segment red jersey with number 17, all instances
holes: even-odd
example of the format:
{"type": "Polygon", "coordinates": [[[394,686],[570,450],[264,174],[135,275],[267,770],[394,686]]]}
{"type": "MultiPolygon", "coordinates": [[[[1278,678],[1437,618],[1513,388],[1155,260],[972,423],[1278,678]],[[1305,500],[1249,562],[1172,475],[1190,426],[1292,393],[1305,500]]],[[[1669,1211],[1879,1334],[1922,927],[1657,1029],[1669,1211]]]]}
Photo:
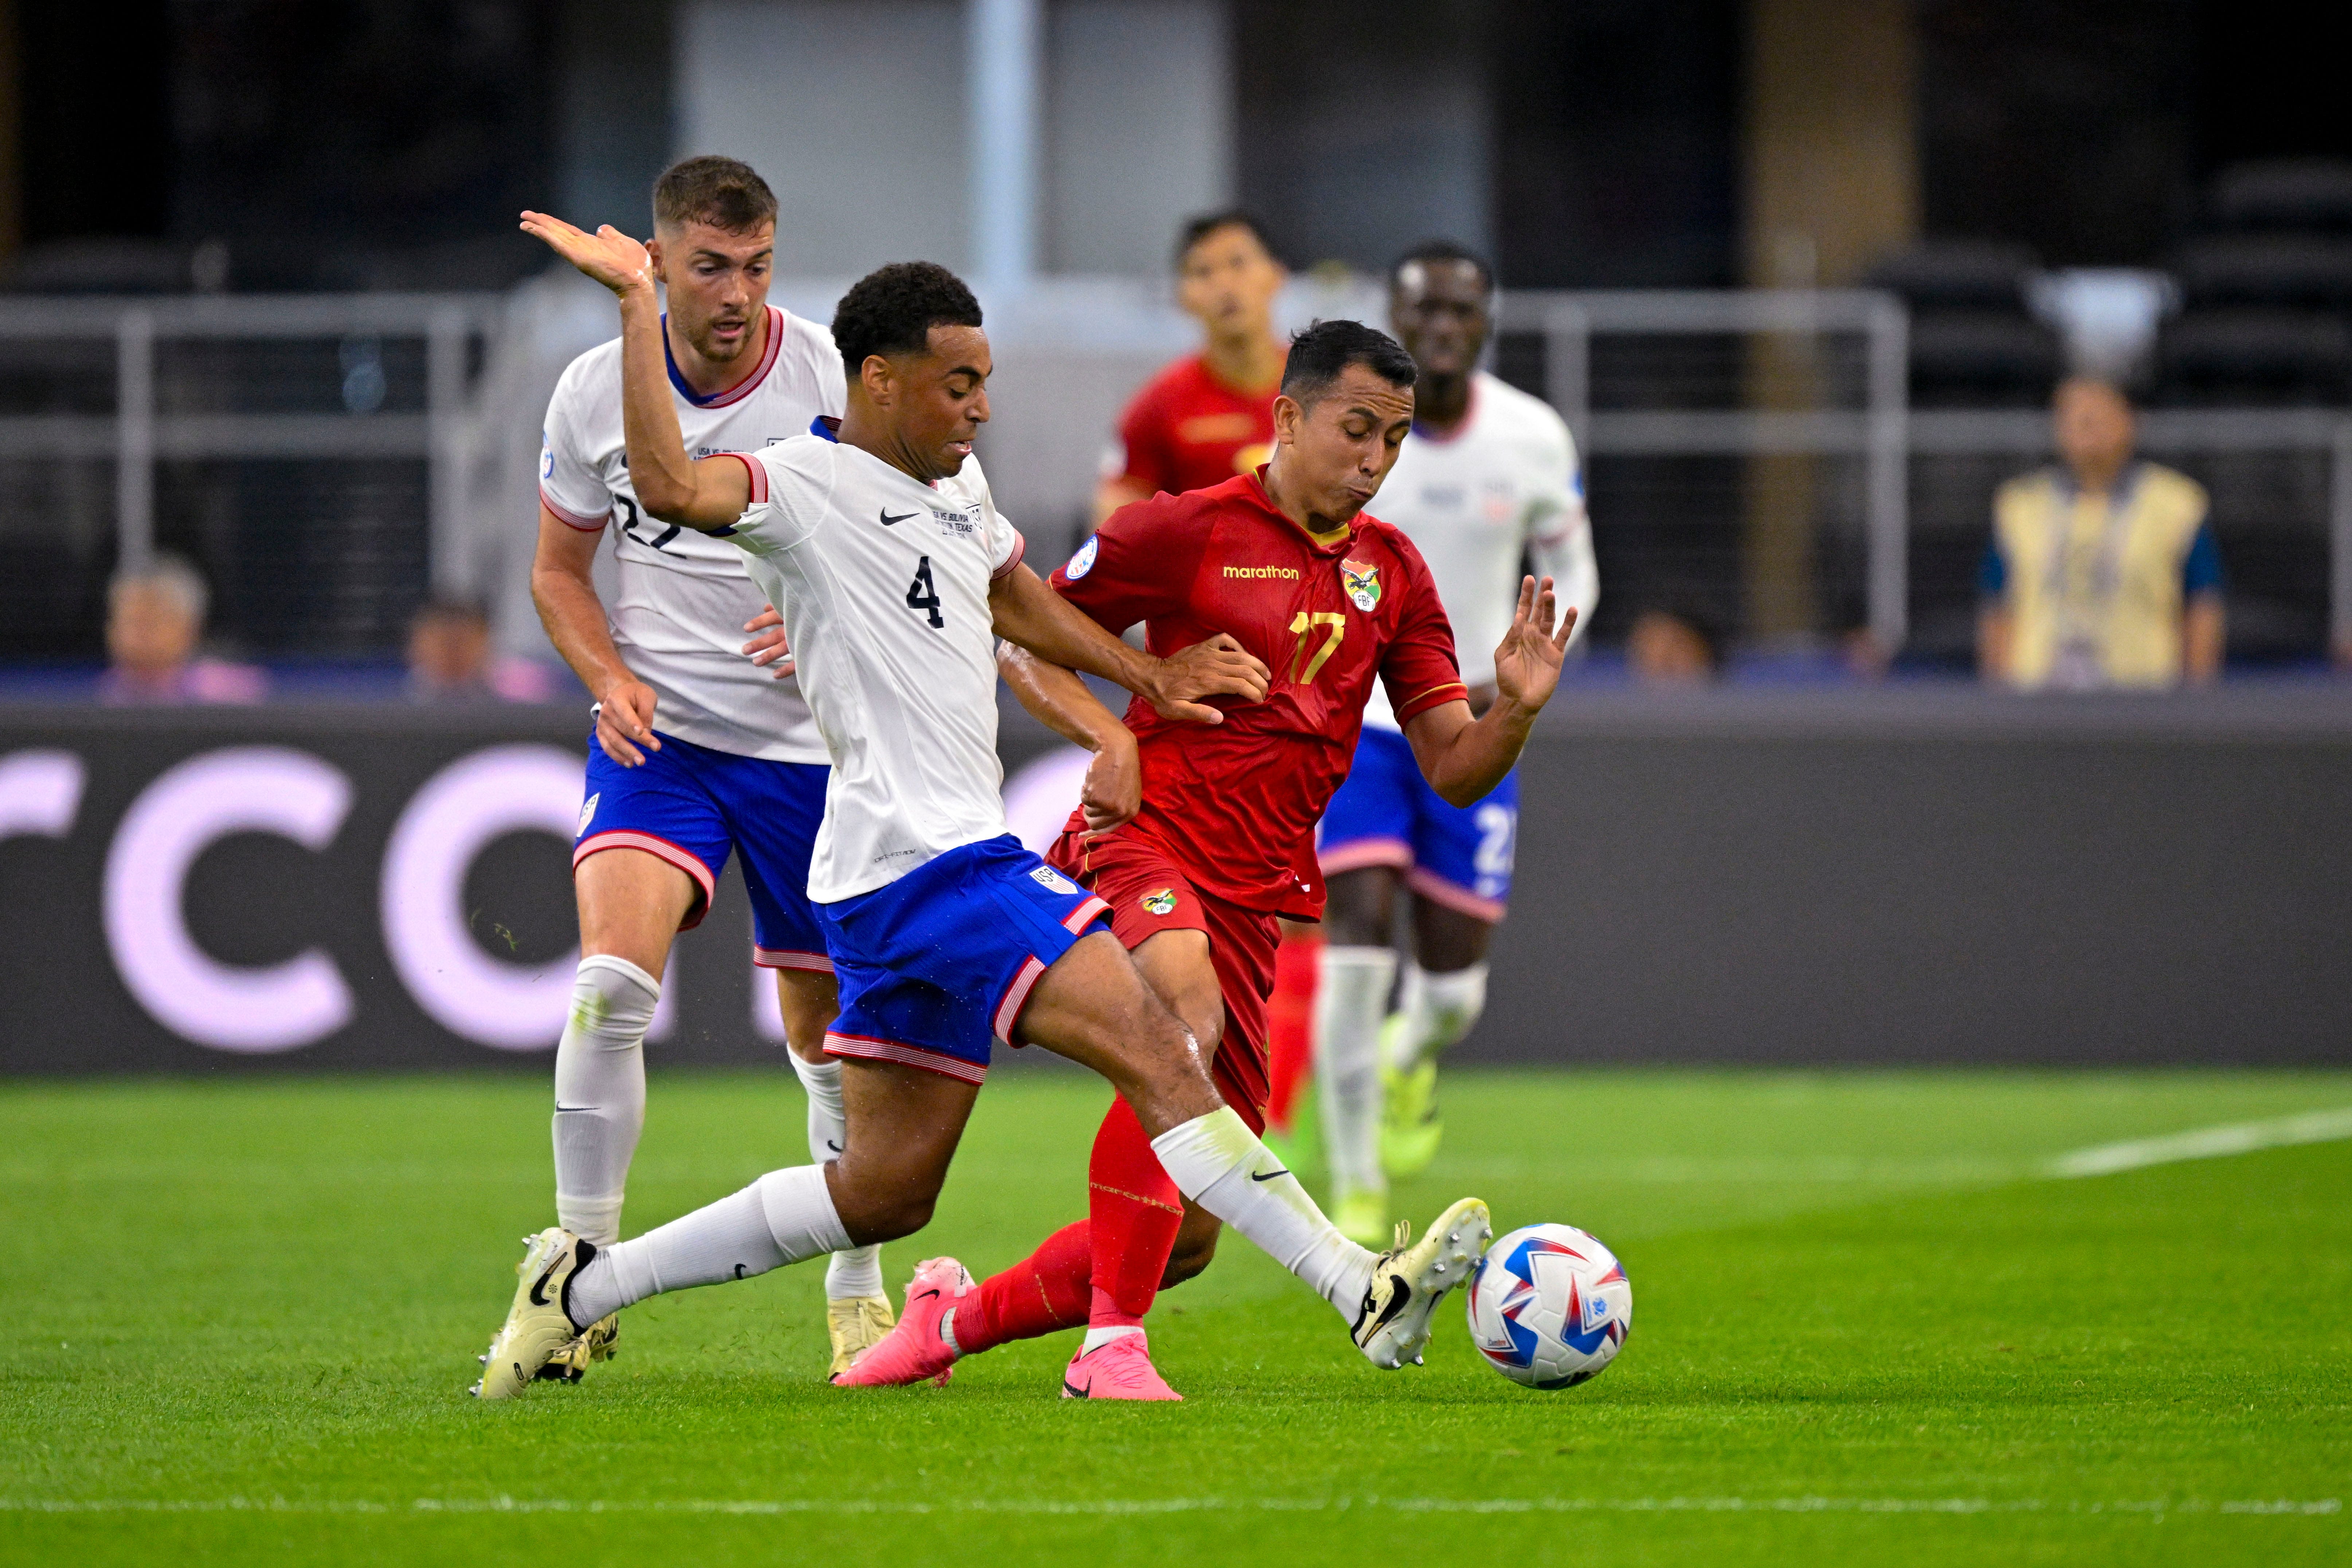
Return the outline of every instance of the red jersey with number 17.
{"type": "Polygon", "coordinates": [[[1144,804],[1133,827],[1160,842],[1202,890],[1245,908],[1307,920],[1320,919],[1325,889],[1312,853],[1315,826],[1349,766],[1374,679],[1382,682],[1401,725],[1441,703],[1465,699],[1447,619],[1423,557],[1403,532],[1366,514],[1329,535],[1312,537],[1274,508],[1257,474],[1246,474],[1203,490],[1154,497],[1116,511],[1050,580],[1061,595],[1114,634],[1143,621],[1151,652],[1163,657],[1223,631],[1232,635],[1273,673],[1266,700],[1211,699],[1226,715],[1215,727],[1164,721],[1140,698],[1130,703],[1126,721],[1139,741],[1144,804]]]}

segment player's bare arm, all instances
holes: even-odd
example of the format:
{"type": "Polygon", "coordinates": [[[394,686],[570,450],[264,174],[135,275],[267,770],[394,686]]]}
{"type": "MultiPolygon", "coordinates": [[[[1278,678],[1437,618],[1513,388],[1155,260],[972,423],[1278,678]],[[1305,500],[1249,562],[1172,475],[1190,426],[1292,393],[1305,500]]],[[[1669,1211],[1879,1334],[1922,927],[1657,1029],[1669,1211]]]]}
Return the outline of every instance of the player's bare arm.
{"type": "Polygon", "coordinates": [[[1214,725],[1223,721],[1223,712],[1198,700],[1213,696],[1230,696],[1254,702],[1265,699],[1269,675],[1265,666],[1223,633],[1164,660],[1122,642],[1055,593],[1027,566],[1017,566],[992,585],[990,597],[996,636],[1052,663],[1107,679],[1144,698],[1166,719],[1214,725]]]}
{"type": "Polygon", "coordinates": [[[624,402],[630,477],[639,502],[649,515],[707,533],[732,526],[751,503],[751,479],[744,463],[731,457],[688,459],[670,392],[661,332],[660,306],[650,257],[644,245],[607,224],[593,235],[550,215],[526,211],[520,226],[617,297],[622,325],[624,402]]]}
{"type": "Polygon", "coordinates": [[[658,750],[661,742],[652,731],[656,694],[626,667],[612,639],[606,617],[593,581],[593,562],[603,534],[576,529],[556,517],[542,504],[531,575],[532,598],[551,642],[596,701],[596,737],[604,752],[622,766],[635,767],[645,762],[644,750],[658,750]]]}
{"type": "Polygon", "coordinates": [[[1524,578],[1514,619],[1496,654],[1496,700],[1484,714],[1474,719],[1468,701],[1455,700],[1428,710],[1405,722],[1403,731],[1428,784],[1450,804],[1466,808],[1489,794],[1517,762],[1536,717],[1553,694],[1577,619],[1574,607],[1559,608],[1551,578],[1524,578]]]}
{"type": "Polygon", "coordinates": [[[998,647],[999,673],[1028,712],[1064,739],[1093,754],[1081,791],[1081,806],[1088,829],[1102,833],[1133,820],[1141,805],[1141,773],[1137,742],[1125,724],[1108,710],[1076,675],[1007,641],[998,647]]]}

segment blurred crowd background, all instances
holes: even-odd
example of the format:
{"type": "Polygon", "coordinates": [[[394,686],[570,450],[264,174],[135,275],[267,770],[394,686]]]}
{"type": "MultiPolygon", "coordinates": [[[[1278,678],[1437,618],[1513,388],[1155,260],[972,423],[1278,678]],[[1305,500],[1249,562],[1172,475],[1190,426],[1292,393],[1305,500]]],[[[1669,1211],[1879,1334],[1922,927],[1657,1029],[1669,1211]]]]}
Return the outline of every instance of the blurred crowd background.
{"type": "Polygon", "coordinates": [[[1081,535],[1118,409],[1156,368],[1200,342],[1174,299],[1175,235],[1190,215],[1246,208],[1290,269],[1277,324],[1344,312],[1382,321],[1384,268],[1406,246],[1442,237],[1494,258],[1505,298],[1495,369],[1561,407],[1582,444],[1604,595],[1580,683],[1674,677],[1752,682],[1961,679],[2015,659],[2010,605],[2040,571],[1996,547],[1996,494],[2053,458],[2053,393],[2067,375],[2096,378],[2093,469],[2065,452],[2041,525],[2065,531],[2068,502],[2145,458],[2189,478],[2204,510],[2180,584],[2185,630],[2151,682],[2324,677],[2352,620],[2352,136],[2326,55],[2209,0],[1700,0],[1227,5],[1221,0],[144,0],[100,10],[13,1],[0,23],[0,692],[130,701],[338,698],[492,701],[575,698],[528,603],[537,426],[557,373],[612,329],[609,304],[514,230],[525,205],[645,233],[650,180],[677,155],[721,151],[752,162],[782,199],[775,302],[823,321],[845,282],[881,261],[926,256],[971,274],[989,310],[1000,369],[983,453],[999,495],[1046,558],[1081,535]]]}

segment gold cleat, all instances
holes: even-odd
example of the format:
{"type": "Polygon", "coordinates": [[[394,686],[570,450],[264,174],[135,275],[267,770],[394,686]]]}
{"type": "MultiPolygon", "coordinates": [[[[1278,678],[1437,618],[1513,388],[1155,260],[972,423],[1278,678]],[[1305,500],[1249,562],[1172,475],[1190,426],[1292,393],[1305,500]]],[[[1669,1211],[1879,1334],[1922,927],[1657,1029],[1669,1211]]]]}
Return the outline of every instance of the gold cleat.
{"type": "Polygon", "coordinates": [[[572,1278],[594,1256],[595,1247],[558,1226],[525,1238],[527,1250],[517,1272],[520,1278],[507,1318],[483,1358],[483,1377],[468,1391],[488,1401],[516,1397],[559,1351],[584,1333],[568,1316],[563,1304],[572,1278]]]}
{"type": "Polygon", "coordinates": [[[827,1374],[829,1382],[847,1371],[856,1357],[883,1339],[895,1325],[896,1316],[887,1297],[828,1299],[827,1315],[833,1358],[827,1374]]]}
{"type": "Polygon", "coordinates": [[[1442,1213],[1419,1245],[1410,1244],[1410,1225],[1398,1223],[1392,1247],[1378,1258],[1350,1337],[1375,1365],[1392,1371],[1409,1362],[1419,1365],[1430,1336],[1432,1314],[1446,1294],[1466,1281],[1493,1236],[1491,1215],[1484,1201],[1465,1197],[1442,1213]]]}
{"type": "Polygon", "coordinates": [[[578,1384],[593,1363],[611,1360],[618,1352],[613,1347],[617,1337],[617,1312],[597,1321],[555,1352],[535,1375],[536,1380],[578,1384]]]}

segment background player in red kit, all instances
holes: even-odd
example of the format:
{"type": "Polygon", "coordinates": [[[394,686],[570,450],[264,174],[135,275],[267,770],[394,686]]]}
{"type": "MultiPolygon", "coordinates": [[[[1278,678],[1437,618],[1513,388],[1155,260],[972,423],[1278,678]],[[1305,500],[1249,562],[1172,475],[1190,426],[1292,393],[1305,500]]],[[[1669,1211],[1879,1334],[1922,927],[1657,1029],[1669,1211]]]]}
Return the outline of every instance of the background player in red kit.
{"type": "Polygon", "coordinates": [[[1178,237],[1177,302],[1204,329],[1203,351],[1170,364],[1136,395],[1122,416],[1097,492],[1095,516],[1098,522],[1124,505],[1162,492],[1179,494],[1221,483],[1265,463],[1274,439],[1272,403],[1283,374],[1286,348],[1271,324],[1274,301],[1287,276],[1254,217],[1229,211],[1191,219],[1178,237]]]}
{"type": "MultiPolygon", "coordinates": [[[[1443,608],[1422,557],[1401,531],[1361,513],[1394,460],[1412,420],[1414,363],[1391,338],[1351,321],[1319,323],[1294,342],[1276,408],[1277,450],[1266,468],[1186,496],[1161,495],[1119,511],[1051,578],[1053,586],[1107,628],[1143,622],[1157,654],[1227,634],[1271,670],[1266,699],[1254,704],[1218,700],[1224,721],[1179,734],[1145,707],[1130,707],[1124,728],[1068,673],[1007,653],[1000,665],[1032,712],[1118,768],[1139,763],[1139,803],[1130,821],[1100,832],[1076,814],[1048,858],[1111,905],[1114,933],[1208,1052],[1220,1091],[1247,1122],[1262,1126],[1265,1101],[1265,999],[1272,987],[1277,918],[1319,919],[1324,892],[1312,846],[1316,822],[1347,771],[1373,682],[1381,681],[1425,776],[1449,800],[1476,800],[1508,771],[1556,683],[1573,618],[1554,630],[1551,586],[1528,581],[1496,659],[1499,700],[1474,721],[1443,608]]],[[[957,1356],[1087,1321],[1090,1332],[1064,1380],[1071,1396],[1176,1399],[1150,1365],[1140,1322],[1159,1288],[1195,1276],[1213,1256],[1218,1222],[1184,1203],[1158,1163],[1132,1110],[1119,1100],[1103,1122],[1089,1166],[1089,1220],[1057,1231],[1030,1258],[979,1286],[946,1321],[942,1343],[878,1359],[910,1377],[940,1375],[957,1356]]]]}

